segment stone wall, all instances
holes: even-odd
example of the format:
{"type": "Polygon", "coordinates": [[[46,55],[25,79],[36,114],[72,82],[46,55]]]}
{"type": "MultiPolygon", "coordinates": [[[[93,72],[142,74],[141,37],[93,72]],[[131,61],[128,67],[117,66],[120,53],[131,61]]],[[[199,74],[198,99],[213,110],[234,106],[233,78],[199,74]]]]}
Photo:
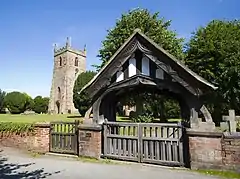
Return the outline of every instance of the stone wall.
{"type": "Polygon", "coordinates": [[[45,153],[49,151],[49,135],[50,125],[48,124],[36,124],[33,133],[25,134],[20,134],[5,132],[0,133],[0,146],[11,147],[27,150],[43,153],[45,153]]]}
{"type": "Polygon", "coordinates": [[[232,169],[239,170],[240,168],[240,136],[228,135],[227,136],[222,133],[218,132],[203,132],[189,131],[187,132],[189,139],[189,147],[190,161],[190,165],[192,169],[232,169]]]}

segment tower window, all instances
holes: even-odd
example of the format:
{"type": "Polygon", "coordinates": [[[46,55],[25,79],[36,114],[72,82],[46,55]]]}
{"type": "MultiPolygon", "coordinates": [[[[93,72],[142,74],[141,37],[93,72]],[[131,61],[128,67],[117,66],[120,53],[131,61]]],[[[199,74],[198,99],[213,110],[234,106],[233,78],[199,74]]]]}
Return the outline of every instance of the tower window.
{"type": "Polygon", "coordinates": [[[59,65],[60,66],[62,66],[62,58],[60,56],[59,65]]]}
{"type": "Polygon", "coordinates": [[[75,66],[78,66],[78,57],[76,57],[75,60],[75,66]]]}
{"type": "Polygon", "coordinates": [[[61,100],[61,90],[59,86],[57,92],[58,93],[57,97],[58,95],[58,100],[61,100]]]}
{"type": "Polygon", "coordinates": [[[75,77],[78,73],[78,69],[75,69],[75,77]]]}

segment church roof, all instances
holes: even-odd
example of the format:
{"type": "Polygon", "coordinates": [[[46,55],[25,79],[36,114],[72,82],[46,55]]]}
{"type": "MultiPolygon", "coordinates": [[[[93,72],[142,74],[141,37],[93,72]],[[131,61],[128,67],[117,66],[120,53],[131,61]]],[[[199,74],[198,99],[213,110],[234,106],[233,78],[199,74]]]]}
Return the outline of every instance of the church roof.
{"type": "Polygon", "coordinates": [[[153,46],[156,50],[161,52],[167,56],[168,58],[168,59],[172,60],[175,64],[186,72],[196,80],[201,83],[209,87],[214,90],[216,90],[218,87],[215,86],[197,74],[191,70],[179,60],[175,57],[169,53],[161,47],[148,37],[139,30],[141,29],[135,29],[133,33],[125,42],[115,53],[110,59],[99,72],[95,75],[93,79],[82,88],[80,92],[88,88],[89,87],[98,80],[102,73],[106,70],[109,65],[117,56],[127,45],[132,39],[138,35],[153,46]]]}

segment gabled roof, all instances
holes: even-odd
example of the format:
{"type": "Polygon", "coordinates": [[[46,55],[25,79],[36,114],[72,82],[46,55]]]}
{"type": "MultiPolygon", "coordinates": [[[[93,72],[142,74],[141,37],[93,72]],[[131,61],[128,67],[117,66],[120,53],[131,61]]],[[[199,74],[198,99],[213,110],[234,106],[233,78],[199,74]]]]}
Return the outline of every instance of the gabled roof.
{"type": "Polygon", "coordinates": [[[142,33],[140,29],[135,29],[133,33],[124,43],[115,53],[110,59],[99,72],[95,75],[93,79],[82,88],[80,92],[87,88],[97,80],[101,74],[105,71],[107,67],[115,58],[124,48],[135,36],[139,35],[144,39],[151,44],[158,50],[165,54],[171,60],[175,62],[175,63],[198,81],[215,90],[219,87],[216,87],[200,76],[191,70],[172,55],[165,50],[148,37],[144,34],[142,33]]]}

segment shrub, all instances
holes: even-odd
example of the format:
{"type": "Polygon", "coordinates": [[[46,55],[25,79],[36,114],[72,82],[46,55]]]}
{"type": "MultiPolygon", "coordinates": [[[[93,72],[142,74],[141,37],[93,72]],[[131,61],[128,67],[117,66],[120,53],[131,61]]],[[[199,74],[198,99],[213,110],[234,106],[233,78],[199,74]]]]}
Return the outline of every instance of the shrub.
{"type": "Polygon", "coordinates": [[[154,118],[152,115],[146,114],[148,115],[139,115],[135,117],[132,118],[133,122],[142,123],[149,123],[153,122],[154,118]]]}

